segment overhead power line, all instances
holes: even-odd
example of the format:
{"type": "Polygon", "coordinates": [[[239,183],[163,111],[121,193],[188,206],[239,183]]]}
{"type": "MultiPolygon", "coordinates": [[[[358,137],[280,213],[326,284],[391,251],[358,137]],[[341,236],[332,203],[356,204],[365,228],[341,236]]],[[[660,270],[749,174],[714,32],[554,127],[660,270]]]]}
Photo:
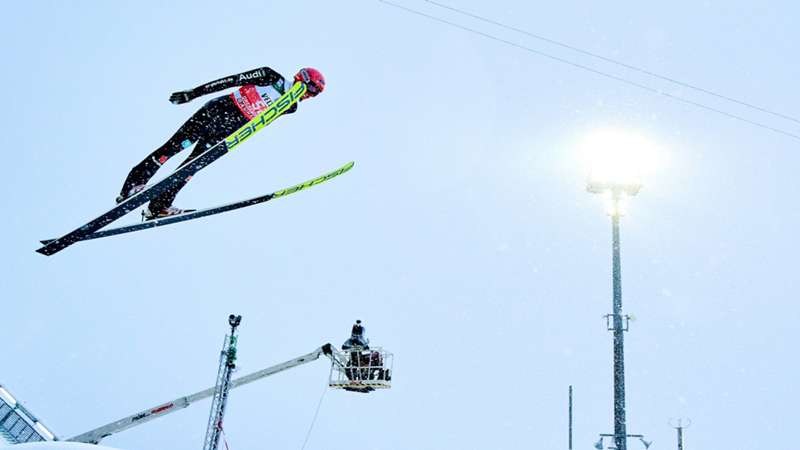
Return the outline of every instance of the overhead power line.
{"type": "Polygon", "coordinates": [[[415,9],[409,8],[387,0],[377,0],[380,2],[398,9],[456,28],[511,46],[524,50],[528,52],[602,76],[620,82],[630,85],[649,92],[667,97],[685,104],[716,113],[720,115],[799,140],[800,135],[775,127],[759,122],[698,102],[631,80],[556,56],[477,30],[415,9]]]}
{"type": "Polygon", "coordinates": [[[442,8],[503,28],[564,48],[589,56],[650,76],[684,87],[728,101],[765,113],[798,123],[800,123],[800,119],[762,107],[728,96],[664,75],[592,52],[540,35],[487,18],[458,8],[431,0],[425,0],[426,2],[442,8]]]}

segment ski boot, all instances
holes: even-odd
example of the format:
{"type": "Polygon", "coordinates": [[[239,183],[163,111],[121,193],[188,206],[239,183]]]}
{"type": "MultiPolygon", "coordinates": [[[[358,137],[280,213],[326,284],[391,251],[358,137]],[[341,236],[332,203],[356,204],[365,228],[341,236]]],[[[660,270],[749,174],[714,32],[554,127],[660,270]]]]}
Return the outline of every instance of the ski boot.
{"type": "Polygon", "coordinates": [[[195,211],[194,209],[188,209],[184,210],[173,206],[166,207],[154,212],[148,205],[142,212],[142,221],[146,221],[168,217],[182,214],[195,211]]]}
{"type": "Polygon", "coordinates": [[[119,204],[123,202],[129,198],[137,194],[146,188],[148,186],[145,184],[140,184],[142,185],[137,185],[131,188],[127,193],[127,195],[121,194],[116,197],[116,203],[119,204]]]}

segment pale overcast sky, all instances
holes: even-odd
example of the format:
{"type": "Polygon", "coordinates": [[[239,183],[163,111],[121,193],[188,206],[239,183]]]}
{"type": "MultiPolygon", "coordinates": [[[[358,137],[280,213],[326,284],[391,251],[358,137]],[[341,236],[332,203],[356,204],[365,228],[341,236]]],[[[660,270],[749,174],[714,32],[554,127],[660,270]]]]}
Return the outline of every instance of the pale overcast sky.
{"type": "MultiPolygon", "coordinates": [[[[658,145],[658,162],[622,222],[624,311],[637,317],[626,337],[628,432],[645,434],[658,450],[676,445],[669,417],[690,417],[685,448],[788,448],[792,443],[798,393],[796,272],[799,141],[369,0],[337,2],[12,2],[3,7],[6,24],[0,31],[5,64],[0,76],[6,99],[0,114],[4,160],[1,237],[5,343],[0,380],[64,439],[168,399],[212,386],[228,313],[241,313],[240,375],[307,353],[327,341],[340,346],[355,319],[364,320],[370,340],[396,353],[394,389],[364,396],[329,391],[306,449],[402,450],[567,448],[567,385],[575,385],[575,449],[590,449],[600,433],[612,433],[612,341],[602,316],[611,311],[610,224],[600,200],[586,193],[580,141],[594,130],[610,126],[635,131],[658,145]],[[301,66],[315,66],[327,76],[327,90],[197,175],[175,201],[179,207],[205,207],[271,192],[355,160],[354,170],[326,184],[275,202],[193,222],[75,245],[52,258],[34,253],[38,240],[63,234],[110,207],[128,170],[161,143],[210,96],[178,107],[168,102],[169,93],[265,64],[289,77],[301,66]]],[[[798,116],[798,5],[790,1],[550,2],[452,0],[452,5],[590,51],[793,116],[798,116]]],[[[231,450],[300,448],[327,380],[329,365],[322,360],[233,392],[225,427],[231,450]]],[[[798,134],[800,125],[442,10],[422,0],[396,0],[402,4],[637,83],[798,134]]],[[[199,449],[205,432],[208,402],[111,438],[103,443],[126,450],[199,449]]]]}

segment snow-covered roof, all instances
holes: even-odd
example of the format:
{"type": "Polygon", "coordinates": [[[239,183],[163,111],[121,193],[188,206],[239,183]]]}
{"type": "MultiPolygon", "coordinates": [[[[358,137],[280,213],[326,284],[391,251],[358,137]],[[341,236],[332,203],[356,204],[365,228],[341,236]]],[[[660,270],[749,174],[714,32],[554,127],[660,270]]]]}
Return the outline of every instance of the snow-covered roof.
{"type": "Polygon", "coordinates": [[[47,441],[51,441],[55,439],[55,435],[41,423],[38,419],[16,400],[16,398],[4,387],[0,384],[0,444],[19,444],[31,442],[47,441]]]}

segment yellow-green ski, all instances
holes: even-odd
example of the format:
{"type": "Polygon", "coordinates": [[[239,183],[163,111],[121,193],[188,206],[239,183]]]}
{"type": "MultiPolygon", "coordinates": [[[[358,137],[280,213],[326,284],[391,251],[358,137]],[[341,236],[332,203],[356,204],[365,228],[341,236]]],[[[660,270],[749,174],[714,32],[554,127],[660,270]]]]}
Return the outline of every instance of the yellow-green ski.
{"type": "MultiPolygon", "coordinates": [[[[266,202],[278,198],[284,197],[307,188],[323,183],[348,171],[354,166],[354,162],[350,162],[335,170],[299,184],[265,195],[224,205],[148,221],[131,225],[103,230],[87,235],[81,240],[89,240],[148,229],[179,222],[191,220],[222,213],[266,202]]],[[[42,240],[42,244],[46,245],[52,240],[42,240]]]]}

